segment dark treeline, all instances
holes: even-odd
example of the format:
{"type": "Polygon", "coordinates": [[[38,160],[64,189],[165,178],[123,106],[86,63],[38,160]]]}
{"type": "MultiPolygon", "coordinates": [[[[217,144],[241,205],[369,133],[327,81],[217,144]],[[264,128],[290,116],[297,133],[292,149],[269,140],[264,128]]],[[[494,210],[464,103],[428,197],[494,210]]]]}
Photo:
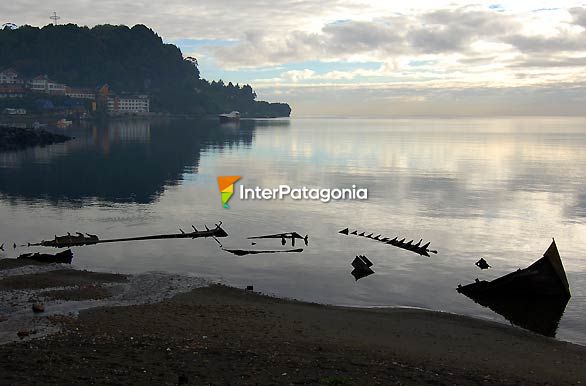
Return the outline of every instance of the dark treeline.
{"type": "Polygon", "coordinates": [[[16,29],[6,28],[0,30],[0,68],[12,67],[26,78],[46,74],[53,80],[70,86],[91,88],[108,83],[115,92],[147,93],[151,95],[151,110],[155,111],[204,115],[239,110],[243,116],[264,117],[289,116],[291,110],[287,104],[256,101],[256,95],[249,85],[242,86],[221,82],[209,82],[200,77],[196,59],[184,58],[179,48],[171,44],[164,44],[160,37],[145,25],[136,25],[131,28],[124,26],[102,25],[91,28],[69,24],[65,25],[49,25],[41,28],[25,26],[16,29]]]}

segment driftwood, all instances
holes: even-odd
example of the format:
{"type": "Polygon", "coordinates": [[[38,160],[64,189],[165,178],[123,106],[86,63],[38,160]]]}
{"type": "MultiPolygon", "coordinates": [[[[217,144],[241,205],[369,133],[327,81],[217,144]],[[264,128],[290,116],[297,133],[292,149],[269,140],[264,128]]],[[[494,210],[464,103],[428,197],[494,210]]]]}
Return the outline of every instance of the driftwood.
{"type": "Polygon", "coordinates": [[[184,232],[180,229],[181,233],[156,235],[135,237],[110,239],[102,240],[96,235],[78,233],[74,235],[69,234],[65,236],[55,236],[53,240],[44,241],[44,240],[38,243],[29,243],[28,246],[42,246],[60,248],[76,246],[93,245],[95,244],[131,241],[154,240],[162,239],[203,238],[211,237],[215,238],[226,237],[229,235],[221,228],[221,222],[212,229],[207,228],[204,230],[198,230],[193,226],[194,231],[189,233],[184,232]]]}
{"type": "Polygon", "coordinates": [[[437,251],[429,249],[430,241],[423,245],[421,245],[423,239],[420,239],[418,243],[414,244],[413,243],[414,240],[410,240],[409,242],[405,242],[406,238],[399,240],[398,241],[398,237],[391,239],[387,237],[383,237],[379,234],[373,237],[373,233],[366,235],[365,232],[358,233],[357,229],[351,233],[348,228],[346,228],[338,232],[338,233],[346,235],[355,235],[367,238],[403,249],[416,253],[420,255],[430,257],[429,253],[437,254],[437,251]]]}

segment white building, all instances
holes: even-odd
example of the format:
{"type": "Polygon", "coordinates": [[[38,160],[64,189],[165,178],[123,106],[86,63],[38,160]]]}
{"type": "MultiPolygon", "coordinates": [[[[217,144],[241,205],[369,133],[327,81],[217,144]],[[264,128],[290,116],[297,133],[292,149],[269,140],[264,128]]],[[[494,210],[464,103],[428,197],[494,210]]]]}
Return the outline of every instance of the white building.
{"type": "Polygon", "coordinates": [[[0,84],[9,85],[13,85],[20,84],[23,82],[22,81],[19,77],[18,73],[14,70],[10,68],[0,71],[0,84]]]}
{"type": "Polygon", "coordinates": [[[112,96],[108,97],[107,105],[107,109],[108,113],[113,114],[146,113],[150,112],[150,101],[148,95],[138,95],[136,96],[112,96]]]}
{"type": "Polygon", "coordinates": [[[50,94],[65,95],[66,85],[58,83],[51,80],[45,75],[41,76],[38,76],[29,81],[29,85],[30,89],[34,92],[40,92],[50,94]]]}

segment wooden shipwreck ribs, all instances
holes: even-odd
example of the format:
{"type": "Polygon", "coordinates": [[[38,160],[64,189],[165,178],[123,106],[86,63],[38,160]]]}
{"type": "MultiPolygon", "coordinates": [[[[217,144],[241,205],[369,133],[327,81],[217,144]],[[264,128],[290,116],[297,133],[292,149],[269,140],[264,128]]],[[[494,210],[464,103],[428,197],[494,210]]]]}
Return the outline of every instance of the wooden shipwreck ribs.
{"type": "Polygon", "coordinates": [[[363,232],[358,233],[358,229],[350,232],[348,227],[338,232],[341,234],[348,235],[354,235],[363,237],[367,238],[400,248],[416,253],[420,255],[430,257],[429,253],[437,254],[436,250],[429,250],[430,241],[423,245],[421,245],[423,239],[420,239],[418,243],[414,244],[413,243],[414,240],[410,240],[409,242],[405,242],[406,238],[399,240],[398,237],[391,239],[387,237],[381,237],[381,234],[373,237],[373,232],[367,235],[363,232]]]}
{"type": "Polygon", "coordinates": [[[206,225],[205,230],[198,230],[192,225],[193,232],[187,233],[180,229],[180,233],[134,237],[110,239],[101,240],[98,236],[90,234],[84,234],[77,232],[76,235],[55,236],[53,240],[44,240],[38,243],[29,243],[28,246],[40,246],[60,248],[66,248],[76,246],[92,245],[97,244],[131,241],[154,240],[162,239],[205,238],[209,237],[216,238],[227,237],[228,235],[222,227],[220,221],[213,229],[209,229],[206,225]]]}

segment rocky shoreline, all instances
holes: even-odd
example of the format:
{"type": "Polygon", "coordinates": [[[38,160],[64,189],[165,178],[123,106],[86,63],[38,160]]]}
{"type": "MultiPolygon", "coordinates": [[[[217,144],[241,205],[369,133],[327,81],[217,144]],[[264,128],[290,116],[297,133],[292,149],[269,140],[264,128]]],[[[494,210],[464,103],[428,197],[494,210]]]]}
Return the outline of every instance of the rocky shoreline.
{"type": "Polygon", "coordinates": [[[19,128],[9,127],[4,127],[0,126],[0,151],[10,151],[21,150],[29,147],[40,146],[44,146],[68,141],[74,138],[63,135],[52,133],[42,129],[19,128]]]}
{"type": "Polygon", "coordinates": [[[0,331],[6,331],[13,315],[5,311],[10,307],[30,318],[45,319],[53,329],[40,340],[31,335],[3,345],[0,351],[0,384],[66,384],[79,385],[150,384],[167,385],[190,384],[288,384],[350,385],[379,384],[487,385],[578,384],[586,381],[586,348],[544,337],[504,325],[450,314],[410,309],[373,310],[336,307],[276,298],[221,285],[211,285],[195,278],[158,274],[155,279],[66,269],[59,265],[19,267],[0,261],[0,323],[0,331]],[[30,304],[44,301],[45,312],[34,314],[30,304]],[[78,312],[65,312],[81,305],[78,312]]]}

